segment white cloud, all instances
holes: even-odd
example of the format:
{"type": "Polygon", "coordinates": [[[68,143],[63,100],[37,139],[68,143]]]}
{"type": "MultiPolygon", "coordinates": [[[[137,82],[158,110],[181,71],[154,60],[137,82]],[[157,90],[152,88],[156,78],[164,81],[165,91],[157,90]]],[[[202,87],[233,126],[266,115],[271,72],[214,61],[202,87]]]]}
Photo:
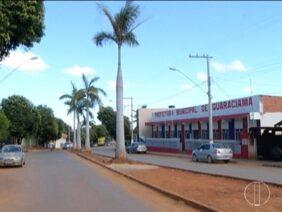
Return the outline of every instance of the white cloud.
{"type": "Polygon", "coordinates": [[[247,71],[249,69],[239,60],[236,60],[232,61],[232,62],[228,64],[224,64],[216,62],[212,62],[212,67],[216,70],[220,72],[236,71],[241,72],[247,71]]]}
{"type": "Polygon", "coordinates": [[[107,82],[108,88],[108,89],[113,91],[114,90],[116,89],[116,81],[114,80],[110,80],[107,82]]]}
{"type": "Polygon", "coordinates": [[[204,72],[198,72],[196,76],[198,80],[202,81],[206,81],[207,79],[207,74],[204,72]]]}
{"type": "Polygon", "coordinates": [[[0,64],[10,69],[14,69],[18,67],[18,70],[26,73],[33,74],[43,71],[49,67],[42,58],[30,51],[26,52],[19,50],[14,50],[16,51],[12,51],[0,64]],[[31,60],[30,59],[34,57],[37,57],[37,59],[31,60]]]}
{"type": "Polygon", "coordinates": [[[83,74],[87,75],[94,74],[95,72],[95,70],[93,68],[85,66],[84,67],[76,65],[69,67],[63,70],[64,73],[69,74],[75,76],[81,76],[83,74]]]}
{"type": "Polygon", "coordinates": [[[184,83],[180,85],[182,91],[183,90],[187,90],[193,87],[191,85],[187,83],[184,83]]]}
{"type": "Polygon", "coordinates": [[[249,94],[254,92],[253,91],[253,89],[249,86],[247,86],[243,88],[243,91],[249,94]]]}

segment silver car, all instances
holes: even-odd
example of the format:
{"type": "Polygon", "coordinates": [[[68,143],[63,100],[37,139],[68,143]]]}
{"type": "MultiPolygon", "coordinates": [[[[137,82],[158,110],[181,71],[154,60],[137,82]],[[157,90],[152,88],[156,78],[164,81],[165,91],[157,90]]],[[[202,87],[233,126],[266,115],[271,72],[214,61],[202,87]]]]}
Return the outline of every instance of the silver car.
{"type": "Polygon", "coordinates": [[[215,161],[223,161],[226,163],[227,163],[232,159],[233,155],[233,153],[231,149],[227,147],[226,147],[222,144],[217,144],[204,144],[202,145],[198,148],[192,151],[192,160],[195,161],[206,161],[209,163],[211,163],[215,161]]]}
{"type": "Polygon", "coordinates": [[[133,142],[133,143],[126,147],[126,151],[129,153],[145,153],[147,152],[147,148],[145,144],[146,143],[140,142],[133,142]]]}
{"type": "Polygon", "coordinates": [[[25,163],[25,155],[20,145],[4,145],[0,151],[0,166],[18,166],[22,167],[25,163]]]}

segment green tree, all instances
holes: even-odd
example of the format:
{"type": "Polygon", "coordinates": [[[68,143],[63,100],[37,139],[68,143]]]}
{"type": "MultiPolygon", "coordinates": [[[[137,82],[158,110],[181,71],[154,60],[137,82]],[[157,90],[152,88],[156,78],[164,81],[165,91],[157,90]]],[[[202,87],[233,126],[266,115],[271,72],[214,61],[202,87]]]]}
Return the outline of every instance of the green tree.
{"type": "Polygon", "coordinates": [[[19,143],[24,137],[31,136],[34,132],[33,128],[34,128],[37,123],[34,122],[35,116],[36,118],[36,113],[33,109],[33,105],[29,100],[22,96],[14,95],[2,100],[2,108],[6,116],[9,120],[10,121],[9,132],[13,139],[13,141],[19,143]]]}
{"type": "Polygon", "coordinates": [[[6,139],[8,137],[9,133],[9,121],[7,117],[5,115],[3,111],[0,111],[0,141],[2,141],[6,139]]]}
{"type": "MultiPolygon", "coordinates": [[[[100,107],[99,112],[98,110],[98,115],[97,117],[106,128],[109,134],[112,138],[117,138],[115,137],[116,135],[116,112],[110,107],[100,107]]],[[[130,122],[128,117],[124,116],[124,121],[125,137],[126,139],[130,139],[131,136],[130,131],[130,122]]]]}
{"type": "Polygon", "coordinates": [[[84,100],[86,111],[86,135],[85,146],[86,150],[90,150],[91,148],[90,149],[89,126],[89,113],[90,108],[93,108],[97,103],[99,106],[103,103],[102,102],[100,98],[100,94],[106,96],[106,92],[102,89],[95,86],[94,83],[96,83],[99,79],[99,77],[95,77],[89,80],[87,78],[83,73],[82,77],[84,85],[84,88],[82,89],[84,94],[84,100]]]}
{"type": "Polygon", "coordinates": [[[58,125],[53,113],[53,110],[47,106],[39,105],[37,108],[38,111],[40,115],[41,119],[39,124],[38,135],[39,144],[42,145],[43,145],[51,140],[54,140],[58,138],[58,125]]]}
{"type": "Polygon", "coordinates": [[[116,126],[116,135],[117,145],[116,150],[115,157],[121,159],[125,159],[126,157],[124,133],[123,105],[123,80],[121,68],[121,47],[125,44],[131,46],[135,46],[139,45],[139,44],[133,31],[140,25],[135,23],[139,15],[139,6],[133,5],[131,1],[126,1],[125,6],[121,8],[119,12],[113,16],[108,9],[102,6],[101,8],[103,12],[110,22],[112,28],[112,32],[99,32],[94,36],[94,40],[97,46],[101,46],[108,41],[112,41],[117,44],[118,52],[118,65],[116,85],[116,105],[117,109],[116,126]]]}
{"type": "Polygon", "coordinates": [[[44,8],[43,1],[41,0],[17,1],[13,0],[1,0],[0,3],[0,61],[6,56],[8,55],[10,51],[15,49],[22,44],[24,47],[31,48],[34,42],[40,42],[41,38],[44,34],[44,8]]]}
{"type": "Polygon", "coordinates": [[[101,137],[107,137],[109,134],[105,126],[103,125],[99,125],[95,126],[95,128],[96,134],[98,138],[101,137]]]}
{"type": "Polygon", "coordinates": [[[109,133],[109,134],[112,138],[116,138],[116,115],[114,109],[110,107],[100,107],[99,111],[98,112],[97,117],[106,128],[109,133]]]}

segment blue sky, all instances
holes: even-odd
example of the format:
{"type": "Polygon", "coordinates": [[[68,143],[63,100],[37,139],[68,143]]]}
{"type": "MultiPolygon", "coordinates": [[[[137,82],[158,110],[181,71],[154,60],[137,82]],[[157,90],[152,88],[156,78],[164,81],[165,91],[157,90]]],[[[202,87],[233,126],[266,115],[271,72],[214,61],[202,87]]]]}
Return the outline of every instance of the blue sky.
{"type": "MultiPolygon", "coordinates": [[[[144,104],[154,108],[162,108],[172,104],[178,107],[183,107],[207,103],[207,96],[197,87],[185,92],[181,92],[194,85],[178,73],[170,71],[167,67],[175,67],[183,72],[206,89],[205,75],[206,71],[206,61],[199,59],[188,59],[189,53],[209,54],[214,57],[211,62],[212,88],[213,101],[217,101],[251,95],[250,78],[251,78],[253,94],[263,94],[282,95],[281,75],[282,57],[282,2],[190,2],[158,1],[154,2],[136,1],[141,8],[141,13],[139,21],[148,20],[135,31],[140,46],[133,48],[125,46],[122,50],[122,66],[124,81],[124,97],[134,97],[134,110],[144,104]]],[[[42,40],[27,52],[20,48],[0,64],[0,79],[24,59],[34,55],[40,58],[36,61],[29,61],[16,72],[0,84],[0,94],[2,99],[14,94],[23,95],[29,99],[35,104],[46,104],[54,110],[55,115],[70,123],[72,119],[66,115],[66,106],[57,98],[64,93],[70,93],[71,89],[70,80],[80,88],[82,84],[79,72],[87,72],[89,77],[98,75],[100,79],[97,85],[105,90],[108,94],[107,98],[103,98],[104,105],[115,107],[115,95],[114,84],[117,66],[117,49],[115,44],[108,44],[101,48],[94,45],[92,38],[96,33],[102,30],[111,30],[109,23],[97,6],[96,2],[57,2],[47,1],[45,5],[45,35],[42,40]]],[[[103,2],[114,14],[124,2],[103,2]]],[[[129,114],[129,101],[125,101],[125,113],[129,114]]]]}

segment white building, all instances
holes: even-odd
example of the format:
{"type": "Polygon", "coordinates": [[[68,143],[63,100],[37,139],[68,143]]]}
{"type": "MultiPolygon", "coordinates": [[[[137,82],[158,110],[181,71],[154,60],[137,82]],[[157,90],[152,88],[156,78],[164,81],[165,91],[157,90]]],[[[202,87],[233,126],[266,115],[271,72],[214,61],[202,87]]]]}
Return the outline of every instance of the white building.
{"type": "MultiPolygon", "coordinates": [[[[282,97],[259,95],[213,103],[213,128],[214,142],[221,142],[227,144],[233,149],[234,157],[247,158],[256,158],[257,152],[257,145],[256,140],[250,133],[250,128],[263,127],[272,127],[277,123],[282,120],[282,97]]],[[[209,135],[208,112],[208,105],[199,105],[190,107],[177,109],[165,108],[167,109],[147,109],[143,108],[138,110],[138,131],[139,137],[144,137],[149,150],[153,151],[176,152],[184,152],[191,153],[193,149],[204,143],[208,142],[209,135]]]]}

